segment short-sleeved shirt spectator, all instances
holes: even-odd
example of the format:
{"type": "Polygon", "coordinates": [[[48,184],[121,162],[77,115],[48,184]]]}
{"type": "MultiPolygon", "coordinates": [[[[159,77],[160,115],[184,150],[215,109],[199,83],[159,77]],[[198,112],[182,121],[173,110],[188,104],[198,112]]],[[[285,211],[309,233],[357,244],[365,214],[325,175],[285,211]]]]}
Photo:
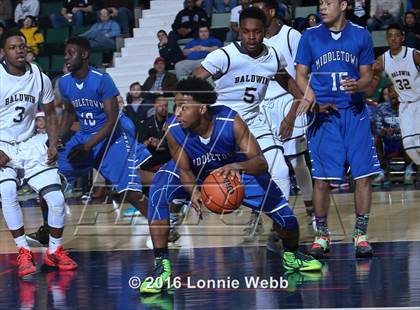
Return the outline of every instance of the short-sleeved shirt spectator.
{"type": "MultiPolygon", "coordinates": [[[[216,46],[221,47],[223,46],[223,43],[219,40],[213,37],[209,37],[208,39],[204,40],[199,39],[195,39],[191,41],[187,44],[185,48],[187,49],[200,45],[208,47],[216,46]]],[[[210,53],[207,51],[193,51],[186,56],[186,59],[190,60],[194,60],[203,59],[210,53]]]]}

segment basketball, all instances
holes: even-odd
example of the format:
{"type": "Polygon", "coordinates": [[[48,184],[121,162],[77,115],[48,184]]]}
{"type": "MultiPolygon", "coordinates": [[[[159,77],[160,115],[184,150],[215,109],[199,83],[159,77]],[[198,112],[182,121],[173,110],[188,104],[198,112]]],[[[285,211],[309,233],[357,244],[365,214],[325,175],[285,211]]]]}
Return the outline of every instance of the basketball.
{"type": "Polygon", "coordinates": [[[221,214],[228,214],[240,207],[244,196],[244,188],[240,181],[237,177],[231,178],[226,177],[216,174],[210,174],[204,181],[201,191],[201,197],[204,204],[207,208],[214,213],[221,214]]]}

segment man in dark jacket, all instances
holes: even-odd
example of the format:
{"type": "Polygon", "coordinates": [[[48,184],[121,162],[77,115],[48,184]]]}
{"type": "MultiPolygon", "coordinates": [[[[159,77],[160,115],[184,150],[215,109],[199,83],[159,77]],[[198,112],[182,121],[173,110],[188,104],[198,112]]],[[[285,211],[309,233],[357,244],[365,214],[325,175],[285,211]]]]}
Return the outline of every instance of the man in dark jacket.
{"type": "Polygon", "coordinates": [[[163,30],[159,30],[157,34],[157,36],[159,40],[158,46],[159,52],[160,57],[164,58],[166,62],[166,70],[173,70],[175,66],[176,63],[184,58],[183,54],[180,48],[177,43],[173,41],[169,42],[167,33],[163,30]]]}
{"type": "Polygon", "coordinates": [[[166,71],[165,68],[166,63],[164,58],[158,57],[154,62],[154,67],[149,72],[149,76],[144,83],[142,89],[146,93],[148,97],[155,92],[161,92],[165,93],[169,91],[174,91],[177,83],[177,79],[175,75],[171,73],[166,71]]]}
{"type": "Polygon", "coordinates": [[[189,38],[197,37],[199,25],[208,24],[209,26],[209,18],[205,10],[197,6],[196,5],[196,0],[186,0],[186,8],[182,10],[178,13],[172,26],[172,30],[169,36],[169,41],[176,41],[180,39],[189,38]]]}

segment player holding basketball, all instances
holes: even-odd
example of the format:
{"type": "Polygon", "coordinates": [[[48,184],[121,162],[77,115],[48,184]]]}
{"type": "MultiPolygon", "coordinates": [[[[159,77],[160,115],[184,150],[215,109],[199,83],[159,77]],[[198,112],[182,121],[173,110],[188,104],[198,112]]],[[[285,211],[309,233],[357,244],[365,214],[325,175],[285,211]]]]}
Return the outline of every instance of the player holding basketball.
{"type": "MultiPolygon", "coordinates": [[[[293,103],[293,109],[297,116],[307,111],[314,102],[314,94],[309,87],[304,98],[295,81],[285,70],[287,63],[283,55],[274,49],[265,45],[263,41],[266,30],[267,20],[263,11],[255,7],[251,7],[243,10],[240,15],[240,31],[241,43],[234,42],[209,54],[197,69],[192,74],[204,80],[212,76],[215,81],[218,100],[216,104],[225,105],[236,111],[247,124],[251,132],[256,138],[268,163],[270,172],[276,184],[280,187],[287,199],[290,191],[289,171],[282,152],[282,144],[277,136],[273,134],[264,113],[260,113],[260,104],[264,98],[270,80],[275,79],[283,88],[288,90],[296,99],[302,99],[293,103]]],[[[290,136],[293,126],[291,118],[288,130],[282,130],[280,134],[284,138],[290,136]]]]}
{"type": "MultiPolygon", "coordinates": [[[[295,111],[291,109],[293,100],[293,96],[289,93],[275,81],[270,81],[262,106],[263,110],[272,130],[275,135],[281,133],[281,128],[286,129],[288,138],[282,140],[282,144],[285,156],[292,166],[295,173],[297,182],[301,190],[307,214],[310,218],[312,224],[313,211],[312,196],[312,181],[310,171],[306,164],[305,155],[307,151],[307,142],[305,134],[306,120],[306,115],[297,116],[295,111]]],[[[295,62],[294,62],[301,35],[298,31],[284,24],[277,18],[278,0],[254,0],[253,5],[263,10],[266,16],[268,27],[266,33],[264,43],[272,47],[283,55],[287,64],[286,70],[292,78],[296,78],[295,62]]]]}
{"type": "Polygon", "coordinates": [[[420,53],[418,50],[401,45],[404,40],[403,29],[397,24],[388,26],[386,33],[388,44],[390,49],[376,59],[373,72],[374,72],[371,85],[367,94],[372,94],[378,84],[382,71],[385,71],[392,81],[395,89],[398,94],[400,103],[399,110],[400,123],[403,145],[406,152],[416,165],[420,165],[420,69],[420,53]]]}
{"type": "Polygon", "coordinates": [[[356,256],[372,256],[372,249],[367,238],[367,228],[371,203],[371,181],[370,176],[378,173],[380,169],[371,134],[368,114],[363,99],[363,93],[368,87],[372,77],[373,51],[371,36],[367,30],[344,19],[348,1],[342,0],[320,0],[320,11],[323,23],[306,30],[301,39],[296,57],[297,69],[297,82],[303,92],[309,84],[308,74],[312,73],[310,83],[315,92],[317,103],[329,112],[312,115],[308,132],[310,154],[312,159],[312,175],[315,180],[313,198],[316,219],[317,235],[310,249],[312,255],[319,257],[330,250],[330,242],[327,219],[330,200],[329,181],[341,179],[344,173],[345,162],[349,164],[355,183],[355,200],[356,222],[353,237],[356,252],[356,256]]]}
{"type": "Polygon", "coordinates": [[[72,270],[77,268],[77,264],[71,259],[61,246],[65,217],[64,197],[61,188],[61,184],[55,163],[57,156],[57,120],[54,107],[54,100],[52,87],[50,79],[35,65],[26,62],[26,41],[24,35],[17,31],[10,31],[2,35],[1,47],[4,57],[0,66],[0,192],[2,202],[2,209],[5,220],[17,246],[19,254],[17,258],[18,274],[22,278],[36,271],[33,254],[28,245],[24,231],[23,214],[17,199],[18,169],[22,169],[24,173],[23,177],[29,185],[44,198],[49,207],[48,220],[50,231],[49,246],[44,259],[45,264],[57,267],[62,270],[72,270]],[[42,135],[35,135],[35,114],[38,102],[44,105],[46,124],[49,142],[48,148],[42,135]]]}
{"type": "Polygon", "coordinates": [[[238,113],[225,106],[215,104],[216,94],[209,82],[193,77],[191,77],[178,83],[176,98],[176,120],[171,118],[167,136],[168,143],[173,160],[161,168],[156,174],[150,190],[148,216],[155,256],[155,269],[152,280],[144,281],[139,290],[143,293],[159,293],[162,289],[161,283],[167,284],[171,274],[171,266],[168,256],[169,204],[173,199],[191,197],[192,204],[201,217],[201,199],[199,186],[210,173],[219,173],[226,176],[240,175],[245,192],[243,204],[251,209],[263,212],[272,219],[284,245],[283,265],[286,270],[319,271],[322,265],[310,256],[298,253],[299,229],[298,222],[279,187],[273,181],[267,171],[267,163],[256,140],[250,132],[245,122],[239,117],[238,113]]]}

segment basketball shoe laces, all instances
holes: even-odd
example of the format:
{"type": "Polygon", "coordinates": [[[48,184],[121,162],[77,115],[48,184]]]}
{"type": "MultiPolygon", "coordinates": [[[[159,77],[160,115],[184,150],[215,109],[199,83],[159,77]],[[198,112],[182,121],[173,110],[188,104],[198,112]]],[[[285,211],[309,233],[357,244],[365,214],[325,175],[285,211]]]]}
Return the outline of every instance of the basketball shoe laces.
{"type": "Polygon", "coordinates": [[[31,251],[26,249],[22,247],[22,248],[19,249],[17,260],[19,268],[23,270],[28,269],[34,266],[33,257],[31,251]]]}

